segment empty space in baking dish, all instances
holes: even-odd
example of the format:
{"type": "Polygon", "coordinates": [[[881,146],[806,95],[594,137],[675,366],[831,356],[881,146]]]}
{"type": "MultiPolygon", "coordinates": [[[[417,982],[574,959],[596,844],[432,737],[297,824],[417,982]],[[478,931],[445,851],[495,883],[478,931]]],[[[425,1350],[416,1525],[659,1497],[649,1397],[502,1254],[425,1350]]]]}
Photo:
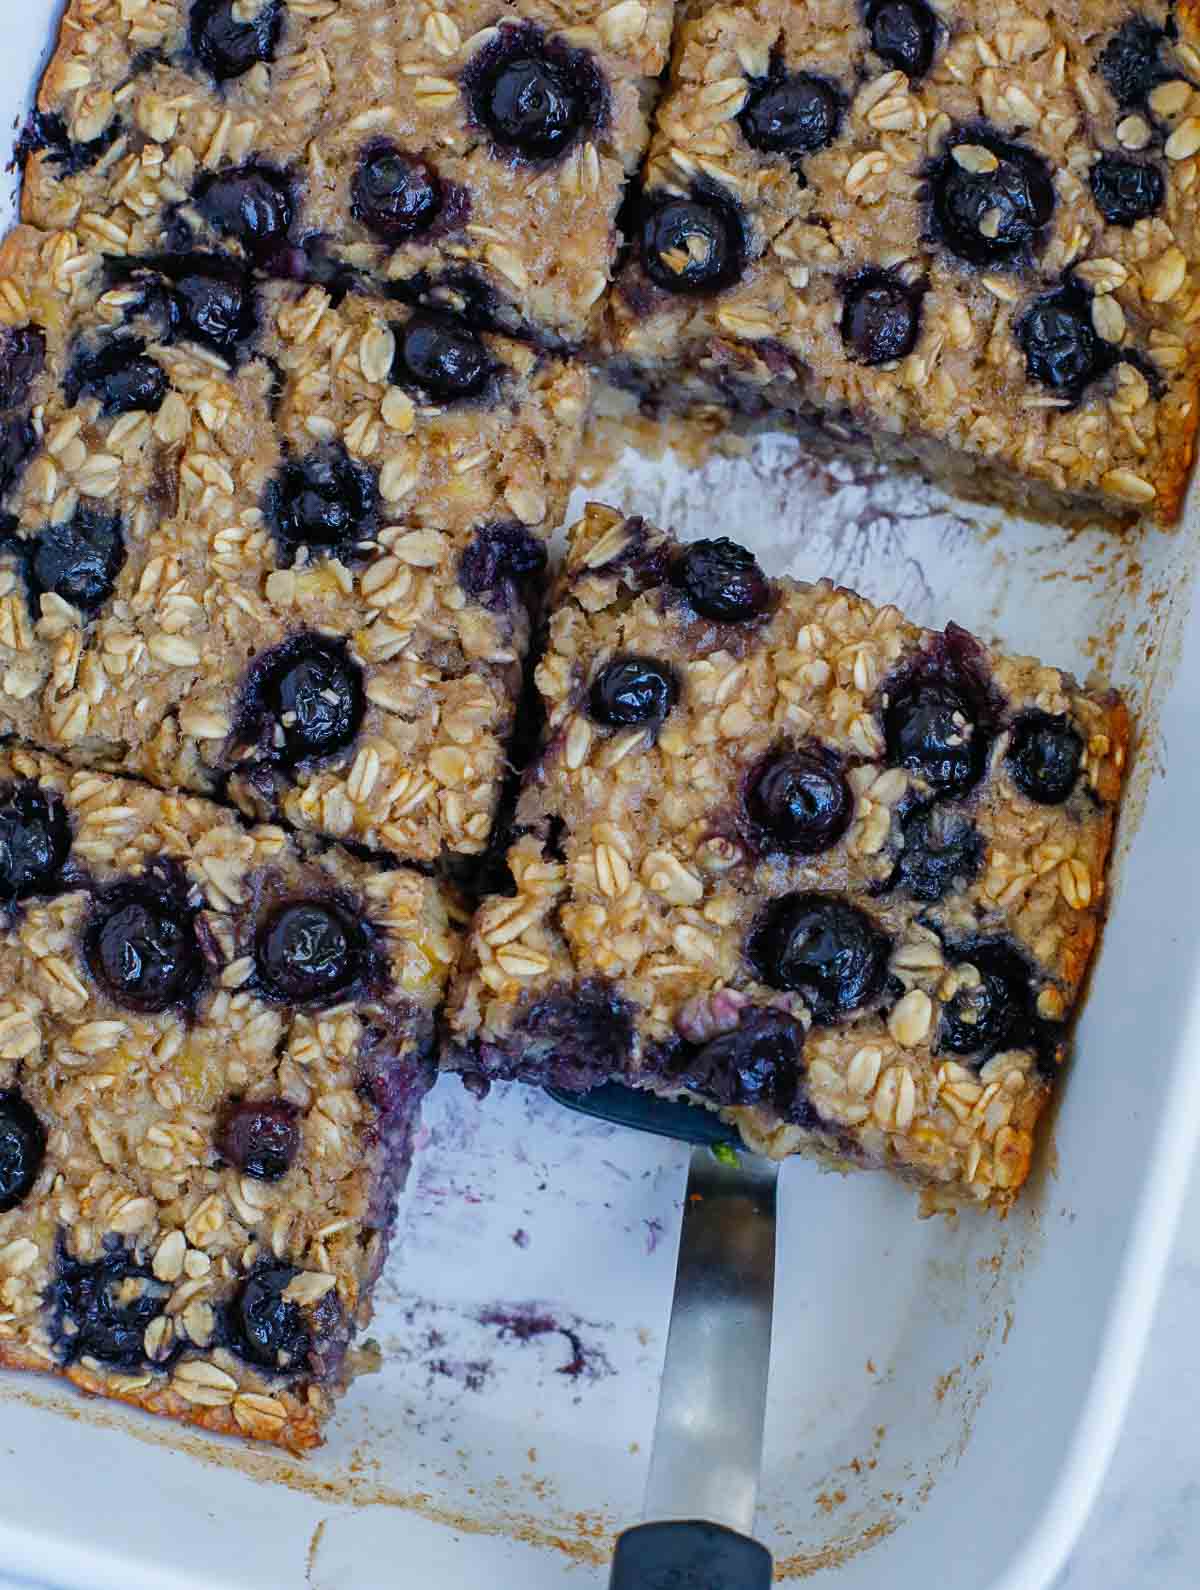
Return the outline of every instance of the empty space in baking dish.
{"type": "MultiPolygon", "coordinates": [[[[835,1177],[796,1161],[784,1167],[780,1283],[760,1527],[787,1580],[911,1590],[931,1582],[1003,1590],[1040,1584],[1068,1546],[1104,1465],[1149,1320],[1200,1117],[1200,1029],[1194,901],[1200,892],[1194,792],[1200,763],[1200,627],[1186,618],[1198,530],[1196,504],[1178,532],[1069,532],[953,507],[926,487],[856,466],[815,463],[789,438],[765,437],[740,459],[621,458],[585,492],[693,535],[727,533],[755,548],[771,572],[834,577],[930,626],[954,619],[984,637],[1085,674],[1098,665],[1128,692],[1140,732],[1113,872],[1113,906],[1070,1068],[1026,1193],[1006,1222],[966,1212],[956,1223],[917,1220],[915,1193],[880,1176],[835,1177]]],[[[480,1105],[448,1078],[435,1091],[373,1326],[382,1368],[355,1383],[331,1426],[328,1445],[305,1463],[176,1429],[29,1377],[0,1376],[0,1565],[53,1585],[191,1590],[336,1589],[493,1584],[557,1590],[605,1584],[612,1532],[637,1517],[654,1416],[684,1178],[684,1151],[568,1116],[537,1094],[506,1087],[480,1105]]],[[[0,93],[13,106],[27,93],[59,8],[54,0],[31,0],[7,21],[0,93]]]]}

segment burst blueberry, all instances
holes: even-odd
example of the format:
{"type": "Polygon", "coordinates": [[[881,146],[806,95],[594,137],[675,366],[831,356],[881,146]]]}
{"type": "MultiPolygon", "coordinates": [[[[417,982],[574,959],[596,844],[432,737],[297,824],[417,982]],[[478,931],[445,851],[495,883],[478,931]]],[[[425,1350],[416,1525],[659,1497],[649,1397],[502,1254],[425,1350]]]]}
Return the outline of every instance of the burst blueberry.
{"type": "Polygon", "coordinates": [[[826,79],[807,72],[785,73],[779,72],[753,85],[738,119],[744,138],[756,150],[799,158],[828,147],[836,138],[842,118],[842,98],[836,87],[826,79]]]}
{"type": "Polygon", "coordinates": [[[95,898],[84,935],[84,954],[93,976],[104,993],[117,1005],[144,1014],[155,1014],[189,1002],[204,981],[205,965],[197,937],[196,912],[183,895],[146,881],[131,881],[112,885],[95,898]]]}
{"type": "Polygon", "coordinates": [[[222,1156],[243,1173],[257,1180],[272,1182],[282,1179],[293,1163],[299,1150],[301,1138],[297,1107],[282,1097],[256,1101],[241,1100],[227,1110],[218,1131],[217,1146],[222,1156]]]}
{"type": "Polygon", "coordinates": [[[867,913],[839,896],[802,892],[784,895],[771,902],[753,927],[747,946],[748,958],[758,977],[770,987],[800,994],[817,1024],[827,1025],[869,1003],[884,986],[891,947],[890,939],[867,913]]]}
{"type": "Polygon", "coordinates": [[[890,66],[914,80],[924,76],[932,62],[938,35],[937,20],[932,10],[921,0],[880,0],[868,8],[868,25],[872,49],[890,66]]]}
{"type": "Polygon", "coordinates": [[[288,182],[283,176],[263,165],[252,162],[235,169],[216,172],[203,178],[196,189],[194,202],[198,210],[216,231],[237,241],[253,256],[263,258],[285,241],[292,222],[294,206],[288,182]]]}
{"type": "Polygon", "coordinates": [[[946,142],[947,152],[934,167],[930,182],[935,229],[947,246],[962,259],[979,266],[1023,264],[1041,243],[1055,204],[1054,187],[1047,162],[1030,147],[1002,139],[988,130],[974,128],[953,130],[946,142]]]}
{"type": "Polygon", "coordinates": [[[31,780],[18,780],[0,786],[0,906],[51,891],[68,858],[71,844],[70,826],[64,805],[57,795],[41,788],[31,780]]]}
{"type": "Polygon", "coordinates": [[[1105,154],[1092,166],[1089,176],[1093,196],[1100,213],[1112,224],[1128,228],[1160,211],[1166,198],[1166,183],[1160,168],[1152,163],[1105,154]]]}
{"type": "Polygon", "coordinates": [[[263,4],[250,8],[252,15],[249,20],[240,20],[238,0],[192,0],[189,35],[192,50],[201,63],[221,82],[240,77],[258,64],[273,61],[282,33],[284,14],[283,0],[263,0],[263,4]]]}
{"type": "Polygon", "coordinates": [[[134,337],[116,337],[91,350],[81,350],[64,381],[64,395],[69,405],[76,404],[81,396],[97,399],[105,416],[112,417],[132,412],[158,413],[170,388],[166,373],[160,364],[147,354],[145,341],[134,337]]]}
{"type": "Polygon", "coordinates": [[[0,1213],[11,1211],[23,1203],[32,1189],[44,1161],[46,1145],[46,1130],[33,1109],[17,1087],[0,1091],[0,1213]]]}
{"type": "Polygon", "coordinates": [[[1069,284],[1054,292],[1037,299],[1018,320],[1014,328],[1017,341],[1024,354],[1029,378],[1064,396],[1073,403],[1078,401],[1087,386],[1108,371],[1116,360],[1115,348],[1097,335],[1093,325],[1090,298],[1080,287],[1069,284]]]}
{"type": "Polygon", "coordinates": [[[812,856],[827,851],[844,835],[853,815],[853,798],[838,754],[814,741],[776,752],[751,775],[746,792],[746,807],[762,850],[812,856]]]}
{"type": "Polygon", "coordinates": [[[679,198],[666,196],[649,202],[640,226],[640,255],[645,270],[654,283],[672,293],[715,292],[736,282],[744,269],[744,245],[741,225],[732,204],[714,197],[679,198]]]}
{"type": "Polygon", "coordinates": [[[460,402],[478,396],[498,371],[480,335],[465,323],[450,315],[424,311],[414,315],[406,324],[393,326],[397,349],[391,379],[398,385],[415,386],[430,399],[444,403],[460,402]]]}
{"type": "Polygon", "coordinates": [[[980,873],[987,848],[973,821],[960,811],[936,805],[912,809],[902,822],[902,847],[889,888],[900,888],[911,898],[924,903],[935,903],[951,893],[967,888],[980,873]]]}
{"type": "Polygon", "coordinates": [[[608,727],[655,727],[663,721],[677,700],[679,692],[678,679],[669,667],[649,658],[630,656],[614,660],[601,670],[593,681],[589,695],[590,713],[594,720],[608,727]]]}
{"type": "Polygon", "coordinates": [[[281,564],[290,565],[303,547],[311,555],[323,554],[346,561],[361,553],[363,546],[371,542],[379,530],[380,502],[376,472],[369,466],[352,460],[341,443],[315,450],[301,459],[288,459],[266,489],[263,512],[277,542],[281,564]]]}
{"type": "Polygon", "coordinates": [[[840,327],[843,342],[850,353],[862,363],[874,366],[900,359],[912,351],[919,335],[921,298],[924,290],[920,285],[910,286],[890,271],[871,269],[861,272],[845,290],[840,327]]]}
{"type": "Polygon", "coordinates": [[[428,231],[438,216],[443,204],[442,188],[435,171],[427,161],[404,152],[387,141],[373,144],[364,152],[352,180],[351,213],[379,240],[392,245],[401,243],[428,231]]]}
{"type": "Polygon", "coordinates": [[[695,541],[685,547],[671,569],[671,583],[685,593],[690,604],[701,616],[720,623],[743,623],[755,618],[765,610],[770,600],[770,583],[753,555],[745,548],[725,537],[695,541]]]}
{"type": "Polygon", "coordinates": [[[338,999],[364,974],[368,961],[369,949],[364,926],[339,905],[327,901],[311,900],[288,903],[278,908],[262,925],[256,937],[254,955],[260,984],[271,997],[288,1004],[312,1008],[338,999]]]}
{"type": "Polygon", "coordinates": [[[1017,787],[1032,800],[1041,805],[1060,805],[1069,798],[1076,785],[1083,761],[1084,745],[1082,737],[1065,715],[1051,715],[1039,710],[1032,710],[1021,715],[1012,726],[1005,764],[1017,787]]]}
{"type": "Polygon", "coordinates": [[[243,711],[249,737],[259,741],[259,748],[266,759],[289,765],[334,754],[350,746],[357,734],[367,706],[361,667],[349,657],[345,643],[312,633],[295,637],[260,658],[249,685],[243,711]]]}
{"type": "Polygon", "coordinates": [[[126,555],[121,519],[86,505],[77,508],[72,518],[61,524],[46,526],[26,547],[31,596],[36,600],[44,593],[53,593],[87,618],[94,617],[111,597],[126,555]]]}
{"type": "Polygon", "coordinates": [[[302,1370],[313,1347],[313,1338],[301,1307],[284,1295],[300,1272],[288,1265],[266,1264],[253,1271],[240,1286],[231,1304],[230,1319],[233,1346],[250,1362],[275,1374],[287,1374],[302,1370]]]}

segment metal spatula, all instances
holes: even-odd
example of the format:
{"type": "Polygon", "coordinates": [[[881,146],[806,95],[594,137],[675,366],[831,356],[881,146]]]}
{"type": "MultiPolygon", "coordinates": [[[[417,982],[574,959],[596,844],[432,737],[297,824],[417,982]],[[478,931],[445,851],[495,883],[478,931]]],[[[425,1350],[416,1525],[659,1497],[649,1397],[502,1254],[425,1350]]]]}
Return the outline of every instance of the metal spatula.
{"type": "Polygon", "coordinates": [[[715,1156],[712,1149],[741,1144],[735,1132],[702,1108],[609,1083],[583,1095],[548,1089],[559,1102],[593,1117],[693,1144],[685,1203],[674,1295],[642,1523],[625,1531],[617,1541],[609,1590],[767,1590],[773,1575],[772,1556],[751,1536],[761,1469],[774,1291],[777,1165],[741,1150],[736,1159],[715,1156]]]}

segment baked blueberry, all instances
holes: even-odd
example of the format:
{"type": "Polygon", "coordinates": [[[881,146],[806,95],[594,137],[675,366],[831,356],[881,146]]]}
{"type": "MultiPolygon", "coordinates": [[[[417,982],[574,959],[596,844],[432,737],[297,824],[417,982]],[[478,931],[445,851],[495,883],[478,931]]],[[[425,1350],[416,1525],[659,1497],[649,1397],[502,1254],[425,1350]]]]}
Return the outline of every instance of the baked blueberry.
{"type": "Polygon", "coordinates": [[[44,331],[38,326],[32,324],[22,328],[4,330],[0,337],[0,408],[9,409],[20,407],[29,397],[34,381],[44,368],[46,345],[44,331]]]}
{"type": "Polygon", "coordinates": [[[1047,162],[1032,149],[1002,139],[987,130],[959,128],[947,138],[947,152],[936,165],[931,176],[932,209],[936,232],[951,250],[961,258],[979,266],[1024,263],[1039,243],[1054,210],[1054,188],[1047,162]]]}
{"type": "Polygon", "coordinates": [[[671,293],[714,292],[739,280],[744,267],[744,242],[741,224],[731,203],[708,195],[694,198],[663,197],[651,202],[642,217],[640,232],[640,254],[644,269],[653,282],[671,293]]]}
{"type": "Polygon", "coordinates": [[[137,411],[157,414],[169,389],[169,381],[161,365],[146,354],[146,344],[139,338],[117,337],[90,351],[81,349],[64,381],[64,395],[69,405],[76,404],[81,396],[98,399],[103,415],[111,417],[137,411]]]}
{"type": "Polygon", "coordinates": [[[215,173],[202,178],[193,195],[196,208],[216,231],[241,243],[248,253],[256,257],[268,255],[286,239],[293,217],[293,200],[286,178],[265,166],[252,162],[235,169],[215,173]]]}
{"type": "Polygon", "coordinates": [[[134,881],[114,885],[97,895],[84,933],[83,952],[97,984],[117,1005],[152,1015],[185,1003],[197,992],[204,978],[205,965],[196,930],[196,913],[183,895],[148,881],[134,881]]]}
{"type": "Polygon", "coordinates": [[[804,1100],[802,1084],[804,1029],[801,1023],[786,1013],[768,1008],[752,1008],[742,1012],[739,1027],[710,1041],[688,1063],[680,1080],[691,1090],[723,1106],[764,1106],[786,1119],[797,1113],[797,1100],[804,1100]]]}
{"type": "Polygon", "coordinates": [[[758,562],[748,550],[728,538],[704,539],[687,545],[671,569],[671,583],[684,592],[690,604],[701,616],[720,623],[745,623],[763,612],[770,600],[771,587],[758,562]]]}
{"type": "Polygon", "coordinates": [[[499,522],[484,526],[475,531],[460,560],[458,578],[460,587],[467,596],[497,610],[511,607],[518,600],[521,587],[541,575],[547,566],[546,545],[524,525],[514,522],[499,522]]]}
{"type": "Polygon", "coordinates": [[[481,337],[464,322],[448,314],[420,310],[406,324],[393,326],[396,343],[396,353],[391,378],[396,385],[414,386],[428,398],[444,403],[467,400],[480,394],[497,370],[481,337]]]}
{"type": "Polygon", "coordinates": [[[0,1091],[0,1212],[8,1212],[22,1203],[32,1189],[44,1159],[46,1143],[46,1131],[32,1108],[17,1088],[0,1091]]]}
{"type": "Polygon", "coordinates": [[[597,1075],[617,1075],[627,1066],[633,1046],[635,1030],[633,1011],[607,980],[589,977],[568,988],[556,989],[535,1000],[519,1020],[523,1055],[521,1065],[522,1077],[535,1076],[540,1082],[583,1091],[594,1085],[597,1075]]]}
{"type": "Polygon", "coordinates": [[[924,0],[880,0],[868,7],[867,19],[872,49],[890,66],[905,73],[911,80],[920,78],[929,70],[936,46],[938,30],[936,17],[924,0]]]}
{"type": "Polygon", "coordinates": [[[47,1298],[53,1310],[54,1332],[62,1359],[68,1364],[89,1356],[110,1366],[132,1370],[145,1367],[145,1333],[150,1323],[163,1313],[172,1289],[170,1285],[157,1280],[149,1269],[136,1263],[123,1249],[115,1248],[97,1261],[89,1263],[74,1260],[61,1246],[58,1267],[47,1298]]]}
{"type": "Polygon", "coordinates": [[[487,127],[496,146],[531,161],[550,160],[563,154],[595,110],[588,102],[591,85],[583,80],[595,71],[579,73],[570,53],[559,50],[551,53],[533,29],[513,29],[508,40],[502,39],[498,57],[487,64],[473,90],[474,117],[487,127]]]}
{"type": "Polygon", "coordinates": [[[1116,358],[1115,348],[1097,335],[1092,323],[1090,298],[1080,287],[1070,284],[1038,299],[1018,320],[1014,328],[1017,341],[1024,354],[1029,378],[1076,403],[1086,386],[1110,369],[1116,358]]]}
{"type": "Polygon", "coordinates": [[[281,565],[290,565],[302,547],[311,555],[323,554],[347,561],[373,540],[378,531],[380,502],[376,472],[369,466],[353,461],[339,442],[313,451],[300,460],[288,459],[267,486],[263,505],[266,519],[276,539],[281,565]]]}
{"type": "Polygon", "coordinates": [[[70,827],[64,805],[57,795],[43,790],[31,780],[18,780],[0,786],[0,906],[50,891],[68,858],[71,844],[70,827]]]}
{"type": "Polygon", "coordinates": [[[787,73],[777,72],[753,85],[738,119],[745,140],[756,150],[799,158],[829,146],[837,136],[842,116],[842,98],[837,88],[827,80],[807,72],[787,73]]]}
{"type": "Polygon", "coordinates": [[[365,693],[361,668],[350,658],[344,642],[313,634],[289,640],[261,659],[251,691],[250,711],[270,759],[290,764],[334,754],[352,744],[365,714],[365,693]]]}
{"type": "Polygon", "coordinates": [[[776,851],[799,855],[812,855],[827,851],[843,836],[853,816],[853,799],[839,755],[817,742],[811,741],[773,753],[751,776],[746,791],[746,811],[758,831],[759,848],[768,853],[776,851]]]}
{"type": "Polygon", "coordinates": [[[231,1303],[230,1320],[234,1347],[249,1361],[264,1369],[277,1373],[289,1373],[303,1368],[313,1345],[312,1336],[300,1305],[285,1298],[286,1291],[299,1272],[291,1266],[267,1264],[253,1271],[240,1286],[231,1303]]]}
{"type": "Polygon", "coordinates": [[[18,480],[29,458],[37,446],[37,437],[28,419],[23,416],[0,418],[0,497],[9,490],[18,480]]]}
{"type": "Polygon", "coordinates": [[[937,1037],[937,1048],[961,1055],[977,1056],[981,1062],[992,1054],[1014,1047],[1035,1046],[1033,1035],[1034,1016],[1030,969],[1006,940],[983,939],[951,951],[947,957],[956,973],[957,989],[943,1005],[937,1037]]]}
{"type": "Polygon", "coordinates": [[[104,514],[87,505],[79,507],[70,521],[45,527],[28,548],[29,583],[34,599],[51,591],[87,618],[93,617],[111,596],[126,555],[121,518],[104,514]]]}
{"type": "Polygon", "coordinates": [[[914,899],[926,903],[938,902],[950,892],[966,888],[979,874],[987,848],[973,821],[961,812],[938,805],[913,809],[902,821],[902,848],[889,887],[901,889],[914,899]]]}
{"type": "Polygon", "coordinates": [[[840,896],[803,892],[786,894],[771,902],[753,928],[747,946],[748,957],[758,977],[770,987],[800,993],[817,1024],[828,1025],[840,1017],[865,1005],[883,988],[892,944],[869,915],[840,896]]]}
{"type": "Polygon", "coordinates": [[[60,179],[75,176],[95,166],[113,146],[122,133],[124,124],[115,115],[95,138],[78,142],[71,138],[66,122],[59,114],[34,111],[14,153],[18,166],[32,153],[45,152],[47,161],[56,167],[60,179]]]}
{"type": "Polygon", "coordinates": [[[159,281],[147,286],[147,309],[159,311],[165,323],[164,332],[170,338],[196,341],[227,357],[234,355],[239,345],[253,336],[256,328],[254,293],[247,273],[238,262],[224,255],[197,253],[159,258],[152,267],[162,273],[159,281]]]}
{"type": "Polygon", "coordinates": [[[288,903],[275,910],[257,932],[254,951],[259,981],[268,995],[284,1003],[310,1007],[335,1001],[360,979],[368,965],[369,949],[366,933],[360,922],[341,906],[323,899],[288,903]]]}
{"type": "Polygon", "coordinates": [[[277,1182],[288,1172],[298,1153],[301,1141],[297,1107],[285,1099],[274,1098],[260,1101],[240,1101],[229,1107],[221,1123],[217,1139],[217,1148],[222,1157],[242,1172],[258,1180],[277,1182]]]}
{"type": "Polygon", "coordinates": [[[985,770],[990,739],[989,715],[977,689],[961,672],[931,663],[921,666],[889,694],[882,717],[889,761],[918,775],[937,797],[962,795],[977,783],[985,770]]]}
{"type": "Polygon", "coordinates": [[[1023,793],[1038,804],[1057,805],[1066,801],[1074,789],[1082,764],[1084,744],[1081,736],[1065,715],[1051,715],[1039,710],[1032,710],[1021,715],[1013,724],[1005,760],[1010,775],[1023,793]]]}
{"type": "Polygon", "coordinates": [[[677,677],[669,667],[650,658],[631,656],[616,659],[603,668],[594,679],[589,694],[589,713],[596,722],[610,727],[657,726],[663,721],[678,699],[679,689],[677,677]]]}
{"type": "Polygon", "coordinates": [[[219,82],[240,77],[258,63],[272,61],[280,40],[284,17],[283,0],[263,0],[248,21],[240,20],[238,0],[193,0],[190,21],[190,43],[194,54],[219,82]]]}
{"type": "Polygon", "coordinates": [[[442,187],[434,170],[426,161],[402,151],[394,144],[385,141],[372,144],[364,152],[352,180],[351,213],[378,239],[389,244],[398,244],[427,231],[437,218],[443,203],[442,187]]]}
{"type": "Polygon", "coordinates": [[[1126,20],[1106,44],[1098,59],[1100,73],[1120,106],[1126,109],[1144,106],[1150,94],[1157,85],[1173,75],[1164,67],[1161,51],[1167,37],[1166,31],[1143,16],[1135,16],[1126,20]]]}
{"type": "Polygon", "coordinates": [[[925,289],[920,285],[908,286],[892,272],[870,268],[860,273],[846,288],[840,325],[842,338],[851,355],[866,365],[878,365],[902,358],[913,350],[919,334],[921,301],[925,289]]]}
{"type": "Polygon", "coordinates": [[[1166,186],[1161,170],[1154,164],[1113,155],[1103,155],[1090,169],[1090,184],[1096,205],[1106,220],[1115,225],[1130,227],[1160,210],[1165,200],[1166,186]]]}

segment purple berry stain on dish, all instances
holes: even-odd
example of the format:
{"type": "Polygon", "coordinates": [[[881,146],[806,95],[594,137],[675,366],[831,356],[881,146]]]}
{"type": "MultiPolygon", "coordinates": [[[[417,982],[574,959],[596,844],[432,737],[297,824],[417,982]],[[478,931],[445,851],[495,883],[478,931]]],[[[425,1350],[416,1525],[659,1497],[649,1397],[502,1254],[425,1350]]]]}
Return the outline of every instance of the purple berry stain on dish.
{"type": "Polygon", "coordinates": [[[585,1328],[582,1321],[563,1321],[542,1307],[532,1304],[495,1304],[480,1310],[476,1317],[479,1324],[496,1332],[498,1341],[516,1343],[523,1346],[540,1339],[555,1336],[561,1337],[569,1353],[567,1360],[556,1367],[556,1373],[574,1382],[600,1380],[616,1373],[603,1349],[586,1341],[580,1331],[585,1328]]]}

